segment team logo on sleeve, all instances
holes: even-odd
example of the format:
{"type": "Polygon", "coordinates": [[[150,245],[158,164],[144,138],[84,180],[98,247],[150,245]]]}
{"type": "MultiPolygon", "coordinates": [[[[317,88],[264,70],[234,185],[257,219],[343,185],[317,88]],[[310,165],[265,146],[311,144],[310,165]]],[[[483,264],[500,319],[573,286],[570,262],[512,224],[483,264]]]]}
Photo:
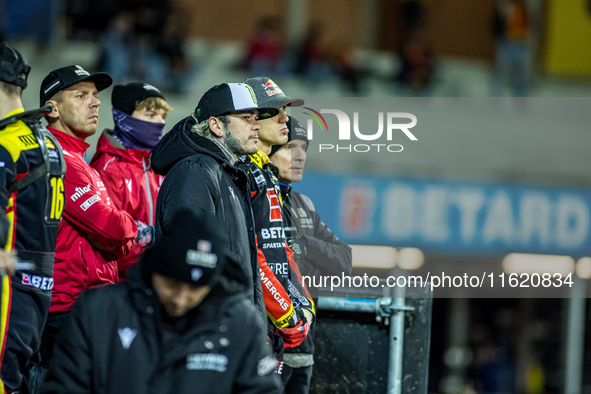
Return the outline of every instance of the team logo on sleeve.
{"type": "Polygon", "coordinates": [[[52,277],[46,277],[24,273],[22,273],[22,278],[21,283],[22,285],[34,287],[45,291],[49,291],[53,289],[54,281],[52,277]]]}

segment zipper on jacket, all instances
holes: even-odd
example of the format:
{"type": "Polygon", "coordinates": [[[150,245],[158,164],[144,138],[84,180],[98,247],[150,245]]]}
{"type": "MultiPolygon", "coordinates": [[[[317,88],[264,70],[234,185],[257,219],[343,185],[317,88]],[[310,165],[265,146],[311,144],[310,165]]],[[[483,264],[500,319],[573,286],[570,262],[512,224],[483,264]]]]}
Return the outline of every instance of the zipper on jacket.
{"type": "Polygon", "coordinates": [[[103,171],[106,171],[107,166],[114,160],[117,158],[115,157],[112,158],[106,162],[104,166],[103,171]]]}
{"type": "Polygon", "coordinates": [[[146,183],[146,191],[148,200],[149,208],[149,225],[154,225],[153,204],[151,193],[150,182],[149,177],[149,173],[145,163],[145,157],[142,157],[142,162],[145,175],[146,183]]]}

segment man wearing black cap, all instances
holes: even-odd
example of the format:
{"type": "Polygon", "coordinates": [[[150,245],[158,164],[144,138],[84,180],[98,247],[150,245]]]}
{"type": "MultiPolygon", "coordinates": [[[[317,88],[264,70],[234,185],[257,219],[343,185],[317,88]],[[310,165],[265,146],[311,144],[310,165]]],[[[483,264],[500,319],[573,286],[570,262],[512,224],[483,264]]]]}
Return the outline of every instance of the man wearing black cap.
{"type": "Polygon", "coordinates": [[[112,84],[111,77],[103,73],[91,74],[78,65],[61,67],[49,73],[42,82],[40,90],[40,104],[52,103],[53,109],[46,117],[51,132],[59,141],[64,151],[67,167],[64,185],[66,198],[64,218],[61,223],[57,240],[53,290],[50,311],[43,338],[42,361],[45,366],[52,344],[67,313],[82,290],[118,281],[117,259],[126,254],[137,235],[137,226],[131,215],[118,209],[113,205],[98,173],[82,157],[89,145],[85,140],[95,133],[98,125],[99,92],[112,84]]]}
{"type": "Polygon", "coordinates": [[[277,180],[273,172],[275,168],[267,156],[273,144],[285,143],[287,138],[286,115],[286,107],[290,105],[303,105],[303,99],[287,97],[281,89],[269,77],[255,77],[243,81],[251,86],[258,100],[262,105],[277,108],[279,112],[277,116],[260,120],[258,152],[242,157],[240,167],[251,176],[251,198],[255,220],[260,274],[263,285],[269,323],[268,327],[275,338],[275,353],[282,360],[283,346],[292,347],[299,345],[304,339],[314,318],[313,305],[299,281],[297,267],[291,258],[291,252],[287,246],[284,231],[277,180]],[[270,281],[273,286],[266,286],[270,281]]]}
{"type": "MultiPolygon", "coordinates": [[[[350,275],[352,268],[351,248],[336,237],[321,219],[312,202],[307,196],[292,191],[291,184],[302,180],[307,153],[308,141],[306,130],[295,118],[291,117],[287,125],[289,132],[286,144],[273,146],[269,156],[278,169],[278,175],[283,203],[283,210],[286,229],[286,236],[297,263],[303,276],[333,276],[350,275]]],[[[285,383],[284,394],[308,393],[313,366],[314,342],[313,344],[314,325],[311,329],[309,335],[299,346],[292,348],[287,348],[284,357],[285,364],[282,379],[285,383]]],[[[314,293],[314,288],[309,290],[314,293]]]]}
{"type": "Polygon", "coordinates": [[[154,173],[150,166],[149,156],[152,149],[163,136],[166,116],[174,110],[166,101],[160,90],[150,84],[139,82],[132,82],[125,85],[114,85],[111,97],[114,129],[105,129],[98,141],[96,152],[90,163],[100,175],[114,205],[130,214],[135,219],[138,226],[138,233],[144,234],[139,243],[134,243],[128,255],[118,259],[119,277],[123,278],[130,265],[136,262],[143,248],[153,240],[157,197],[164,177],[154,173]]]}
{"type": "Polygon", "coordinates": [[[218,218],[224,234],[230,239],[230,251],[241,264],[242,269],[250,280],[247,298],[254,302],[261,312],[261,321],[265,320],[265,310],[258,268],[254,226],[246,174],[234,166],[239,156],[256,152],[259,126],[256,118],[277,115],[277,109],[259,107],[252,89],[247,84],[225,83],[210,88],[201,98],[194,113],[179,122],[160,141],[153,149],[151,157],[152,168],[158,174],[166,176],[158,195],[156,220],[156,241],[171,227],[170,220],[172,213],[182,207],[208,212],[218,218]]]}
{"type": "Polygon", "coordinates": [[[279,393],[279,380],[272,372],[275,362],[266,349],[263,325],[256,309],[243,293],[251,281],[227,253],[229,243],[220,222],[211,215],[191,209],[182,209],[171,214],[169,225],[161,237],[142,254],[138,263],[131,267],[126,282],[89,291],[80,296],[57,342],[48,376],[43,387],[43,393],[229,393],[279,393]]]}
{"type": "MultiPolygon", "coordinates": [[[[17,251],[19,259],[33,264],[32,268],[17,271],[11,275],[1,275],[0,318],[0,343],[3,344],[0,377],[0,391],[28,393],[27,382],[29,378],[29,361],[35,358],[40,346],[41,336],[51,301],[52,277],[58,229],[64,208],[64,178],[65,164],[63,154],[56,140],[40,123],[40,118],[49,110],[45,108],[25,112],[21,98],[30,68],[27,62],[20,53],[3,42],[0,46],[0,223],[0,251],[17,251]]],[[[3,260],[11,255],[3,255],[3,260]]]]}

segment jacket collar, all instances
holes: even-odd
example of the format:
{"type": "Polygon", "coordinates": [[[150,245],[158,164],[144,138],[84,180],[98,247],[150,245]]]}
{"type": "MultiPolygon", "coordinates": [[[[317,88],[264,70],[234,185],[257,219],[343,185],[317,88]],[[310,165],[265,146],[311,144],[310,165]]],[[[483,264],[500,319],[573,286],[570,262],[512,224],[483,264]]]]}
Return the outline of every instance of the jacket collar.
{"type": "Polygon", "coordinates": [[[190,131],[192,127],[196,122],[193,116],[189,116],[178,122],[169,132],[165,134],[152,151],[151,158],[152,169],[158,174],[162,175],[166,175],[175,164],[187,157],[197,154],[209,155],[221,164],[227,165],[231,165],[229,160],[226,156],[214,142],[208,139],[190,131]]]}
{"type": "Polygon", "coordinates": [[[48,126],[47,129],[53,134],[64,149],[71,154],[76,153],[82,155],[84,155],[86,151],[90,146],[88,143],[63,132],[54,128],[48,126]]]}
{"type": "Polygon", "coordinates": [[[11,116],[21,113],[25,112],[23,107],[19,108],[18,108],[8,113],[3,119],[5,119],[11,116]]]}
{"type": "Polygon", "coordinates": [[[141,162],[142,158],[145,158],[147,163],[150,156],[150,151],[137,149],[127,149],[118,141],[113,137],[113,130],[109,129],[105,129],[101,135],[98,141],[95,155],[92,159],[91,162],[97,159],[101,154],[106,153],[115,156],[121,157],[123,160],[133,162],[141,162]]]}
{"type": "Polygon", "coordinates": [[[270,163],[269,157],[261,150],[259,149],[255,154],[249,155],[251,162],[255,163],[258,167],[262,169],[264,166],[270,163]]]}

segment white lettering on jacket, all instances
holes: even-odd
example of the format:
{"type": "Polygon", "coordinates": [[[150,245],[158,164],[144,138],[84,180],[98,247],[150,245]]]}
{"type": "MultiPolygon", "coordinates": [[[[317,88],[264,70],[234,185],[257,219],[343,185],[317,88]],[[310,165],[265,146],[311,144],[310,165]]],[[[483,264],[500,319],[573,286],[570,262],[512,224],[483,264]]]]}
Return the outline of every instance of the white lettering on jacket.
{"type": "Polygon", "coordinates": [[[73,201],[75,201],[91,190],[91,186],[92,185],[88,184],[87,185],[83,187],[79,187],[75,188],[75,192],[76,193],[72,194],[71,199],[73,201]]]}
{"type": "Polygon", "coordinates": [[[210,353],[196,353],[187,355],[187,362],[186,366],[188,370],[210,370],[220,372],[226,372],[227,369],[228,359],[226,355],[210,353]]]}

